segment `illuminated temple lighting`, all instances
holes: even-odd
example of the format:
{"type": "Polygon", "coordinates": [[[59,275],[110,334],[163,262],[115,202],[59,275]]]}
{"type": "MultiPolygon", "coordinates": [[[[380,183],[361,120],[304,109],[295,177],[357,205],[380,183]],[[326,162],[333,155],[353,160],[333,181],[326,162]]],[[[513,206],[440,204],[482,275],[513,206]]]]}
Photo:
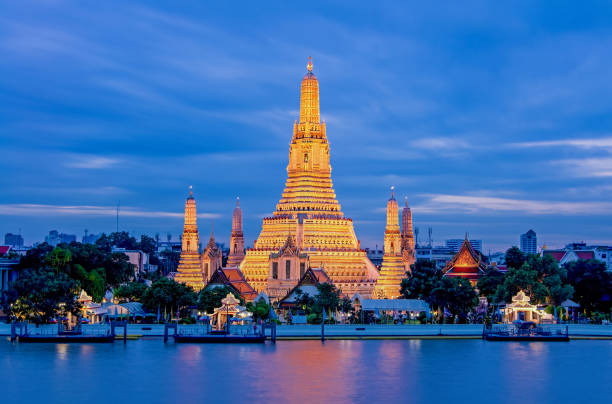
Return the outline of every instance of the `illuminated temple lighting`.
{"type": "Polygon", "coordinates": [[[182,239],[182,245],[180,259],[175,280],[180,283],[184,283],[198,291],[204,287],[200,262],[199,250],[199,240],[196,215],[196,204],[192,189],[190,185],[190,194],[186,201],[185,208],[184,229],[182,239]]]}
{"type": "Polygon", "coordinates": [[[252,249],[248,249],[240,267],[246,279],[258,292],[265,291],[271,297],[283,297],[299,280],[302,269],[295,266],[306,260],[309,268],[323,268],[333,283],[346,295],[358,293],[363,297],[371,297],[379,273],[361,248],[354,231],[352,220],[344,216],[336,197],[331,178],[331,169],[325,123],[320,121],[318,80],[313,72],[312,61],[309,57],[306,74],[302,79],[299,121],[294,122],[292,139],[289,152],[288,175],[284,191],[272,217],[264,218],[261,232],[252,249]],[[273,290],[268,289],[269,283],[278,284],[273,290]],[[288,282],[275,282],[280,278],[288,282]]]}
{"type": "Polygon", "coordinates": [[[384,255],[379,277],[375,289],[375,298],[393,299],[399,297],[400,287],[401,282],[405,277],[406,270],[402,254],[402,240],[398,218],[398,205],[394,195],[394,187],[391,187],[391,197],[388,201],[387,206],[387,217],[384,241],[384,255]]]}
{"type": "Polygon", "coordinates": [[[405,206],[402,211],[401,235],[402,243],[402,257],[406,272],[411,271],[411,265],[415,263],[416,258],[415,243],[414,232],[413,234],[412,214],[411,209],[408,205],[408,199],[406,196],[405,201],[405,206]]]}
{"type": "Polygon", "coordinates": [[[230,240],[230,251],[226,267],[231,268],[238,267],[244,258],[244,240],[242,216],[242,211],[240,207],[239,198],[236,198],[236,206],[233,212],[232,225],[232,230],[230,240]]]}

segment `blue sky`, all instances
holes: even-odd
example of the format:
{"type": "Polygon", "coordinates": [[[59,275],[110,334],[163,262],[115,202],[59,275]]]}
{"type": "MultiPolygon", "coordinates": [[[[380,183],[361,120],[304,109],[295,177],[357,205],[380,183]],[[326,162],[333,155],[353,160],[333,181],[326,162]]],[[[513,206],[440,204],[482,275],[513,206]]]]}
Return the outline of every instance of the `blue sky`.
{"type": "Polygon", "coordinates": [[[120,228],[138,234],[180,234],[187,187],[192,184],[198,205],[200,233],[206,239],[213,221],[218,240],[228,240],[235,197],[241,196],[248,245],[259,234],[262,217],[272,212],[283,190],[293,121],[298,117],[299,87],[309,55],[320,83],[321,113],[327,124],[336,193],[346,215],[353,218],[363,246],[382,245],[386,202],[391,184],[400,198],[408,197],[422,235],[432,226],[434,243],[466,234],[484,240],[485,250],[501,250],[518,243],[518,235],[532,227],[549,247],[576,241],[612,244],[612,6],[603,2],[514,2],[507,6],[485,2],[450,2],[431,6],[377,1],[358,7],[351,2],[123,2],[18,1],[0,4],[0,171],[0,233],[21,231],[28,243],[39,240],[51,229],[81,235],[85,229],[95,233],[115,230],[115,204],[121,203],[120,228]]]}

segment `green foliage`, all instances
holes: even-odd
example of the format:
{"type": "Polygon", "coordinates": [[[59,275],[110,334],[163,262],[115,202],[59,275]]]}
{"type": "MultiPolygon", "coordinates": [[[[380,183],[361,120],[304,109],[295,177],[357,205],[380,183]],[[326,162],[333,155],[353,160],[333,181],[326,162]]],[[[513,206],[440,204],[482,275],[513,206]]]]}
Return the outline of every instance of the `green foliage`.
{"type": "Polygon", "coordinates": [[[114,289],[114,297],[120,300],[125,301],[131,301],[140,302],[148,288],[148,286],[142,283],[136,282],[131,282],[120,286],[119,288],[114,289]]]}
{"type": "Polygon", "coordinates": [[[270,311],[270,305],[267,304],[264,299],[260,299],[253,303],[250,302],[246,304],[246,308],[249,312],[253,313],[253,319],[260,319],[264,320],[268,318],[270,311]]]}
{"type": "Polygon", "coordinates": [[[142,295],[141,302],[145,308],[152,312],[156,311],[159,308],[166,310],[170,310],[171,313],[189,306],[195,306],[198,297],[191,287],[185,285],[166,278],[162,278],[153,283],[151,287],[146,289],[142,295]]]}
{"type": "Polygon", "coordinates": [[[430,298],[433,290],[443,277],[442,271],[437,268],[435,262],[430,260],[417,260],[411,267],[411,271],[407,274],[407,278],[402,280],[400,291],[402,298],[409,299],[419,299],[424,300],[431,304],[430,298]]]}
{"type": "Polygon", "coordinates": [[[70,250],[58,247],[55,247],[52,251],[45,256],[45,262],[47,266],[52,268],[56,271],[54,273],[65,272],[66,267],[71,260],[72,259],[72,255],[70,250]]]}
{"type": "Polygon", "coordinates": [[[514,246],[506,251],[505,258],[507,267],[517,269],[521,268],[525,262],[526,258],[525,254],[518,248],[518,247],[514,246]]]}
{"type": "Polygon", "coordinates": [[[327,283],[321,283],[317,285],[318,293],[314,298],[315,305],[319,306],[329,311],[337,311],[340,306],[340,291],[333,284],[327,283]]]}
{"type": "Polygon", "coordinates": [[[563,265],[567,273],[568,282],[575,288],[573,299],[589,314],[594,311],[609,312],[612,306],[612,273],[607,270],[605,263],[597,260],[579,260],[563,265]]]}
{"type": "Polygon", "coordinates": [[[553,258],[548,256],[543,257],[535,255],[530,255],[519,269],[510,267],[505,276],[504,282],[498,286],[495,296],[495,300],[500,303],[505,302],[511,302],[512,297],[522,289],[530,298],[531,304],[541,304],[548,303],[556,305],[560,305],[563,301],[571,297],[574,291],[573,287],[567,283],[567,271],[559,266],[553,258]]]}
{"type": "Polygon", "coordinates": [[[221,300],[226,297],[228,293],[232,293],[239,301],[240,299],[242,305],[244,305],[244,299],[232,288],[226,286],[221,287],[208,288],[201,290],[198,296],[197,301],[198,310],[208,313],[213,313],[214,309],[222,306],[221,300]]]}
{"type": "Polygon", "coordinates": [[[55,269],[47,268],[25,269],[18,280],[13,285],[14,293],[11,299],[5,302],[5,310],[20,319],[31,321],[37,324],[47,322],[51,319],[69,312],[75,314],[79,313],[80,306],[76,300],[76,295],[79,285],[64,272],[55,273],[55,269]]]}
{"type": "Polygon", "coordinates": [[[99,268],[93,270],[87,274],[86,280],[82,283],[82,287],[84,288],[88,295],[92,297],[93,301],[99,302],[103,299],[106,289],[106,282],[104,278],[105,272],[103,268],[99,268]]]}
{"type": "Polygon", "coordinates": [[[458,278],[443,277],[432,291],[430,299],[433,307],[442,310],[447,309],[454,316],[458,316],[460,322],[465,322],[467,315],[478,305],[478,296],[468,279],[458,278]]]}
{"type": "Polygon", "coordinates": [[[498,270],[494,267],[489,267],[486,271],[484,275],[480,277],[477,283],[477,287],[481,295],[485,296],[489,302],[493,302],[498,286],[504,282],[504,274],[498,270]]]}

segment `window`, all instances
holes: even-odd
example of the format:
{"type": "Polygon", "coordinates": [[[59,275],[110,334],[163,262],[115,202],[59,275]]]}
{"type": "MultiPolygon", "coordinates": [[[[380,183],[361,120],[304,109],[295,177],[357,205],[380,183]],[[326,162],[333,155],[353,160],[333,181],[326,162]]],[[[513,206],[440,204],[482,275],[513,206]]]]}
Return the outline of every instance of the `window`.
{"type": "Polygon", "coordinates": [[[278,264],[277,262],[273,262],[272,273],[272,278],[274,279],[278,279],[278,264]]]}
{"type": "Polygon", "coordinates": [[[304,163],[308,163],[308,155],[306,152],[304,155],[304,163]]]}
{"type": "Polygon", "coordinates": [[[286,279],[290,279],[291,277],[291,263],[288,259],[286,262],[286,279]]]}
{"type": "Polygon", "coordinates": [[[305,263],[300,263],[300,277],[301,279],[304,275],[305,271],[305,263]]]}
{"type": "Polygon", "coordinates": [[[204,273],[206,277],[208,277],[209,265],[208,263],[204,263],[204,273]]]}
{"type": "Polygon", "coordinates": [[[237,253],[237,244],[234,244],[234,253],[237,253]]]}

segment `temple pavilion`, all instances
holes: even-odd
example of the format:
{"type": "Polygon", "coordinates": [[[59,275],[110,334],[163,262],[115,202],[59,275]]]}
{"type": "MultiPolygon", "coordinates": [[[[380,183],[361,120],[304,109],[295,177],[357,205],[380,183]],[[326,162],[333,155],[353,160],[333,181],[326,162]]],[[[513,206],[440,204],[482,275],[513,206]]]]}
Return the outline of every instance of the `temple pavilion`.
{"type": "Polygon", "coordinates": [[[461,247],[455,256],[447,263],[443,269],[444,276],[453,277],[459,277],[469,279],[470,283],[475,286],[479,277],[483,275],[487,266],[483,260],[481,254],[474,250],[469,241],[466,234],[466,237],[461,247]]]}
{"type": "Polygon", "coordinates": [[[352,220],[344,216],[332,185],[329,144],[327,139],[325,122],[320,121],[318,80],[314,74],[312,60],[309,60],[301,85],[300,111],[299,120],[294,122],[287,169],[288,176],[283,194],[272,216],[263,219],[262,229],[252,248],[248,249],[240,267],[247,281],[259,292],[264,291],[268,294],[268,287],[281,277],[286,282],[282,287],[285,293],[298,282],[303,273],[302,268],[294,266],[304,264],[304,270],[310,267],[322,267],[336,286],[346,295],[358,293],[364,296],[371,296],[379,273],[362,248],[355,234],[352,220]],[[281,254],[290,252],[294,255],[286,258],[281,254]],[[281,252],[285,245],[290,247],[281,252]]]}

